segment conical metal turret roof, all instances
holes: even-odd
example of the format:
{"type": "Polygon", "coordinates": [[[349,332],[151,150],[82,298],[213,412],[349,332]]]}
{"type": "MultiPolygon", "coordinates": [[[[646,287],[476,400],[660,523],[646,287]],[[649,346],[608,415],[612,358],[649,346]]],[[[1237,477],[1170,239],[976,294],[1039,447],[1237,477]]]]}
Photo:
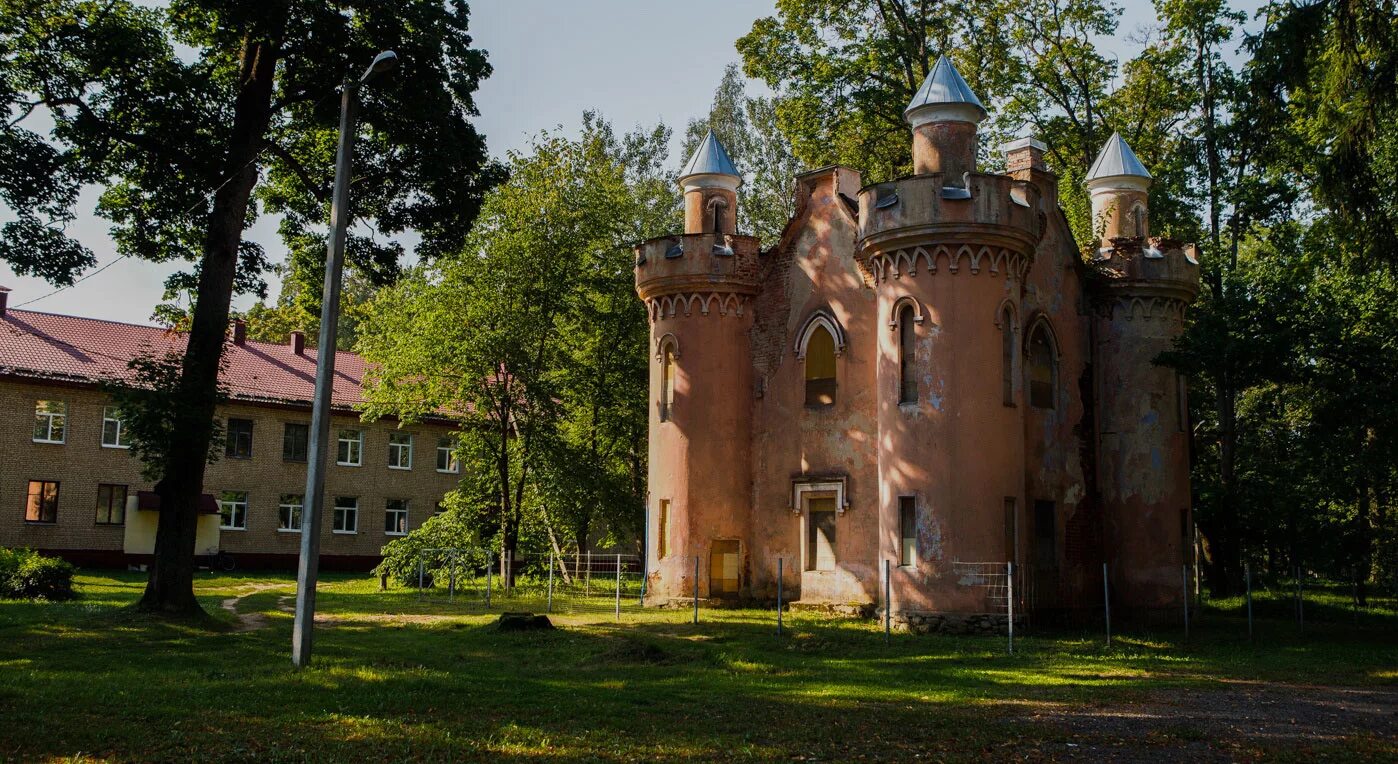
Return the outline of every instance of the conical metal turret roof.
{"type": "Polygon", "coordinates": [[[979,114],[979,119],[983,119],[989,114],[979,99],[953,65],[947,56],[942,55],[924,80],[905,111],[905,118],[910,119],[913,112],[924,107],[935,106],[962,105],[979,114]]]}
{"type": "Polygon", "coordinates": [[[1114,132],[1096,158],[1087,176],[1088,181],[1109,177],[1124,176],[1133,176],[1148,179],[1152,177],[1119,133],[1114,132]]]}
{"type": "Polygon", "coordinates": [[[731,176],[741,179],[741,175],[731,160],[727,152],[710,129],[679,176],[681,181],[690,176],[699,175],[724,175],[731,176]]]}

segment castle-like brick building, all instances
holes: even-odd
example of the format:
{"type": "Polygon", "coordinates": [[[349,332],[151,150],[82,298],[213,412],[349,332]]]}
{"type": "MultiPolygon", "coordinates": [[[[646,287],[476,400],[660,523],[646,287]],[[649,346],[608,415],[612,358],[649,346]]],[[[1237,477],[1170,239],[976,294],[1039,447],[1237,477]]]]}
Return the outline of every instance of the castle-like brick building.
{"type": "Polygon", "coordinates": [[[762,252],[755,238],[737,234],[739,172],[711,134],[682,173],[686,232],[637,246],[636,287],[650,314],[652,355],[647,564],[650,598],[702,597],[768,600],[776,595],[780,559],[786,599],[803,604],[877,606],[883,602],[885,564],[894,618],[914,626],[964,624],[972,615],[1004,612],[1004,590],[985,585],[1014,562],[1017,605],[1035,613],[1101,607],[1104,562],[1115,607],[1148,611],[1179,603],[1191,529],[1186,392],[1178,374],[1152,362],[1182,330],[1184,310],[1198,293],[1197,249],[1148,233],[1148,173],[1119,135],[1105,145],[1087,179],[1100,240],[1085,263],[1059,206],[1057,177],[1044,164],[1042,143],[1026,138],[1009,145],[1007,175],[977,172],[977,126],[987,111],[947,59],[938,62],[904,113],[911,129],[914,176],[863,187],[857,170],[828,166],[796,177],[796,211],[775,247],[762,252]]]}

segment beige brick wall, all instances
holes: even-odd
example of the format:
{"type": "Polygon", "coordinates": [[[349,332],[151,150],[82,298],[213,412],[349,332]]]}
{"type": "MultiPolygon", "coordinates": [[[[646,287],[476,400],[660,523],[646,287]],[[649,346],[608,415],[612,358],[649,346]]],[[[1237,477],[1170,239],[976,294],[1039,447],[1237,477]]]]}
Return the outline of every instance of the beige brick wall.
{"type": "MultiPolygon", "coordinates": [[[[134,493],[152,486],[141,478],[139,461],[126,450],[102,447],[103,410],[110,400],[99,390],[0,378],[0,546],[58,550],[121,551],[124,528],[96,524],[96,502],[99,483],[124,484],[134,493]],[[67,404],[67,431],[63,445],[33,442],[35,404],[38,400],[61,400],[67,404]],[[59,480],[57,523],[39,524],[24,521],[29,480],[59,480]]],[[[363,423],[351,414],[333,419],[331,463],[328,467],[321,550],[325,556],[374,556],[392,536],[386,534],[384,520],[387,499],[409,500],[408,528],[420,527],[444,494],[456,486],[461,475],[436,472],[437,440],[450,434],[450,428],[439,424],[417,424],[401,430],[414,435],[411,470],[388,468],[389,433],[399,431],[395,420],[363,423]],[[362,467],[340,466],[334,463],[335,432],[344,427],[364,432],[362,467]],[[359,498],[358,530],[355,534],[332,533],[332,508],[337,495],[359,498]]],[[[310,423],[310,408],[299,409],[231,403],[220,408],[220,415],[254,421],[252,459],[221,458],[207,469],[204,491],[217,496],[223,491],[245,491],[248,499],[247,530],[222,530],[220,548],[235,555],[298,554],[300,533],[278,531],[278,508],[281,494],[304,494],[307,464],[283,461],[284,423],[310,423]]]]}

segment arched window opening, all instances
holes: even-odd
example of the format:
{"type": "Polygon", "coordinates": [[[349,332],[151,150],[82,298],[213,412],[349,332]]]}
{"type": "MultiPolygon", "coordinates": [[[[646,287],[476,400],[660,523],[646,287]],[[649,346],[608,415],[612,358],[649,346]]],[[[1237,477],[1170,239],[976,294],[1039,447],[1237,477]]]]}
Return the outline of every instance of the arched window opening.
{"type": "Polygon", "coordinates": [[[1014,369],[1015,351],[1013,314],[1008,306],[1002,312],[1000,319],[1002,334],[1002,403],[1007,406],[1014,406],[1014,369]]]}
{"type": "Polygon", "coordinates": [[[665,344],[662,351],[661,374],[661,394],[659,402],[659,419],[663,422],[671,420],[673,411],[676,371],[676,355],[674,343],[670,342],[665,344]]]}
{"type": "Polygon", "coordinates": [[[1055,408],[1057,375],[1055,350],[1047,330],[1041,324],[1033,332],[1030,339],[1028,349],[1030,393],[1030,403],[1034,408],[1051,409],[1055,408]]]}
{"type": "Polygon", "coordinates": [[[1146,208],[1142,205],[1138,204],[1134,207],[1132,216],[1134,227],[1134,236],[1137,238],[1144,238],[1146,234],[1146,208]]]}
{"type": "Polygon", "coordinates": [[[725,233],[724,228],[724,214],[728,204],[727,200],[719,196],[714,196],[709,199],[708,204],[711,227],[709,232],[718,234],[725,233]]]}
{"type": "Polygon", "coordinates": [[[912,305],[906,305],[899,311],[898,322],[899,365],[899,404],[916,403],[918,399],[918,390],[915,375],[915,319],[912,305]]]}
{"type": "Polygon", "coordinates": [[[835,341],[833,337],[824,326],[817,326],[812,331],[807,342],[805,354],[805,379],[806,383],[805,402],[806,406],[829,406],[835,404],[837,389],[835,341]]]}

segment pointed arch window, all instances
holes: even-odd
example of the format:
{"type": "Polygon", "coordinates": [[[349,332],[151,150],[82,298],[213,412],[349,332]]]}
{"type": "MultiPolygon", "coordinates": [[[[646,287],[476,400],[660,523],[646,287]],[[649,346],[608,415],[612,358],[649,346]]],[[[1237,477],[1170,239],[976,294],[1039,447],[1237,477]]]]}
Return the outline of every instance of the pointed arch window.
{"type": "Polygon", "coordinates": [[[1146,207],[1138,202],[1133,208],[1132,214],[1133,232],[1133,236],[1137,238],[1144,238],[1146,235],[1146,207]]]}
{"type": "Polygon", "coordinates": [[[677,350],[674,340],[662,342],[661,357],[661,374],[660,397],[658,404],[659,421],[663,422],[670,421],[673,414],[677,368],[677,350]]]}
{"type": "Polygon", "coordinates": [[[1030,335],[1027,350],[1029,370],[1030,405],[1035,408],[1052,409],[1056,407],[1057,389],[1057,351],[1051,332],[1046,323],[1037,323],[1030,335]]]}
{"type": "Polygon", "coordinates": [[[826,326],[820,325],[813,328],[806,343],[805,352],[805,405],[810,406],[830,406],[836,402],[837,389],[836,366],[836,347],[834,338],[826,326]]]}
{"type": "Polygon", "coordinates": [[[1007,406],[1015,406],[1015,398],[1014,381],[1015,375],[1014,364],[1016,356],[1015,347],[1015,335],[1013,314],[1009,305],[1006,305],[1001,312],[1000,319],[1002,338],[1002,403],[1007,406]]]}
{"type": "Polygon", "coordinates": [[[899,311],[897,320],[898,326],[899,376],[899,404],[915,403],[918,401],[918,391],[915,373],[915,314],[912,305],[905,304],[899,311]]]}

